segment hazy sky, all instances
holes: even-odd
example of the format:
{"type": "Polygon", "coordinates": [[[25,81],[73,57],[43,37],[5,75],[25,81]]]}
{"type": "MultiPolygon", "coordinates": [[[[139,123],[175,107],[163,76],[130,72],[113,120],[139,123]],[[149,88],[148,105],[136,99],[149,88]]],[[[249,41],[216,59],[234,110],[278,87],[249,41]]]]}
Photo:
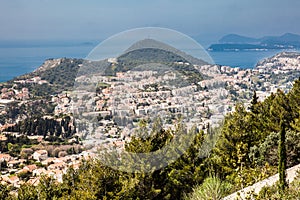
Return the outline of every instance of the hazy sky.
{"type": "Polygon", "coordinates": [[[300,0],[202,0],[0,0],[0,40],[25,39],[104,39],[112,35],[125,30],[133,28],[149,26],[155,26],[169,28],[182,32],[190,36],[197,37],[201,40],[216,40],[225,34],[234,33],[257,37],[265,35],[278,35],[288,32],[296,33],[300,34],[300,0]]]}

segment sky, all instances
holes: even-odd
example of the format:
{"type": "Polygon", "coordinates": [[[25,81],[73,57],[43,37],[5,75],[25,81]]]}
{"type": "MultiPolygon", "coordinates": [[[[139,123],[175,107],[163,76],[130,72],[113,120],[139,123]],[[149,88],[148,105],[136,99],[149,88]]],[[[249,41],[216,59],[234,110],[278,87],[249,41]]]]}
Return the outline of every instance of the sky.
{"type": "Polygon", "coordinates": [[[161,27],[173,29],[204,42],[211,42],[216,41],[226,34],[234,33],[254,37],[259,37],[267,35],[280,35],[288,32],[300,34],[300,0],[240,0],[0,0],[0,40],[79,40],[91,39],[102,40],[110,36],[129,29],[143,27],[161,27]]]}

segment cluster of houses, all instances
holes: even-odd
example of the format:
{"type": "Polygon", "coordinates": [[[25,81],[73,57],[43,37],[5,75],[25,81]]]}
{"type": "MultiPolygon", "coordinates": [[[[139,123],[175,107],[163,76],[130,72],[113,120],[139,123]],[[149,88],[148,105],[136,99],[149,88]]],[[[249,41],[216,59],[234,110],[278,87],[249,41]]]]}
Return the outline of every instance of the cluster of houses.
{"type": "Polygon", "coordinates": [[[38,76],[28,79],[20,80],[15,80],[14,83],[21,84],[38,84],[40,85],[45,84],[49,84],[49,82],[45,80],[42,80],[42,78],[38,76]]]}
{"type": "Polygon", "coordinates": [[[56,106],[54,112],[55,115],[64,114],[68,114],[72,112],[70,104],[71,100],[67,93],[63,93],[58,95],[52,96],[52,104],[53,102],[56,106]]]}
{"type": "Polygon", "coordinates": [[[29,99],[30,98],[30,94],[28,88],[25,87],[20,90],[15,89],[14,87],[10,88],[5,88],[5,87],[1,89],[0,98],[2,102],[0,103],[5,104],[5,99],[6,101],[7,102],[17,100],[24,101],[29,99]]]}
{"type": "Polygon", "coordinates": [[[8,154],[0,154],[0,170],[2,174],[0,176],[0,180],[1,184],[11,185],[18,188],[21,184],[28,183],[34,185],[38,184],[42,176],[50,177],[55,179],[59,182],[63,182],[63,176],[69,168],[78,169],[82,160],[87,160],[93,158],[95,156],[92,152],[85,151],[79,154],[69,155],[57,158],[48,156],[48,152],[45,150],[38,150],[33,153],[32,157],[35,162],[36,163],[32,164],[26,165],[27,161],[26,159],[20,159],[14,158],[8,154]],[[26,180],[22,177],[27,174],[29,178],[26,180]],[[3,166],[4,163],[7,166],[3,166]]]}
{"type": "MultiPolygon", "coordinates": [[[[214,119],[220,120],[220,115],[224,114],[230,106],[224,97],[226,103],[219,100],[227,95],[227,91],[219,88],[217,92],[200,89],[196,84],[180,85],[187,79],[179,73],[175,71],[168,70],[161,74],[156,71],[135,71],[121,72],[117,73],[115,77],[98,77],[102,84],[108,86],[99,90],[96,97],[86,91],[84,96],[81,90],[76,97],[80,100],[73,102],[73,106],[80,108],[85,111],[82,115],[83,117],[96,115],[100,116],[100,124],[92,135],[98,140],[106,140],[105,135],[111,141],[111,136],[119,136],[112,141],[112,146],[123,147],[124,141],[129,140],[134,130],[133,126],[137,127],[139,119],[147,118],[151,120],[159,116],[163,121],[166,128],[174,129],[176,121],[181,117],[188,128],[195,126],[200,130],[205,129],[212,123],[209,114],[216,115],[214,119]],[[217,113],[209,108],[216,105],[221,105],[216,107],[217,113]],[[92,98],[92,102],[90,99],[81,100],[86,97],[92,98]],[[115,128],[116,124],[118,128],[115,128]]],[[[205,81],[198,83],[203,85],[205,81]]]]}
{"type": "Polygon", "coordinates": [[[26,87],[21,87],[21,89],[16,89],[25,84],[47,84],[49,83],[45,80],[42,80],[41,77],[32,77],[34,78],[23,80],[16,80],[15,79],[14,84],[11,88],[3,87],[1,88],[0,93],[0,111],[4,109],[7,105],[15,101],[26,101],[30,99],[30,92],[28,88],[26,87]]]}

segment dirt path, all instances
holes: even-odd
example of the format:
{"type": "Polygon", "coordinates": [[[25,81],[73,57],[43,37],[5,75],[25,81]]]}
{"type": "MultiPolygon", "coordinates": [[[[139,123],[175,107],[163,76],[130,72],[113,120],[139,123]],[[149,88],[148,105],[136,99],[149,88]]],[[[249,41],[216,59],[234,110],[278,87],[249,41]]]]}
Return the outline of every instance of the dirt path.
{"type": "MultiPolygon", "coordinates": [[[[275,184],[279,179],[279,175],[277,174],[275,175],[270,177],[254,184],[254,185],[248,187],[243,189],[224,198],[222,199],[225,200],[234,200],[239,199],[237,200],[243,199],[252,191],[254,191],[254,193],[258,194],[263,187],[266,186],[271,186],[275,184]],[[239,193],[240,195],[237,194],[239,193]]],[[[287,180],[289,183],[293,181],[297,175],[297,171],[300,171],[300,165],[297,165],[293,167],[288,169],[287,170],[287,180]]]]}

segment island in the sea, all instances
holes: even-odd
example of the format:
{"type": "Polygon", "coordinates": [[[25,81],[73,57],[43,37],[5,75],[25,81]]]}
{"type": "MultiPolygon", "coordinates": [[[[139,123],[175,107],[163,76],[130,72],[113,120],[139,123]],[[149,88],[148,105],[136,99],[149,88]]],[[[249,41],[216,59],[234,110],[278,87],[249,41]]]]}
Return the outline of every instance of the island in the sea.
{"type": "Polygon", "coordinates": [[[267,36],[260,38],[255,38],[247,37],[236,34],[230,34],[225,36],[221,38],[217,44],[213,44],[207,49],[210,51],[256,51],[279,50],[293,50],[300,49],[300,35],[289,33],[287,33],[280,36],[267,36]]]}

